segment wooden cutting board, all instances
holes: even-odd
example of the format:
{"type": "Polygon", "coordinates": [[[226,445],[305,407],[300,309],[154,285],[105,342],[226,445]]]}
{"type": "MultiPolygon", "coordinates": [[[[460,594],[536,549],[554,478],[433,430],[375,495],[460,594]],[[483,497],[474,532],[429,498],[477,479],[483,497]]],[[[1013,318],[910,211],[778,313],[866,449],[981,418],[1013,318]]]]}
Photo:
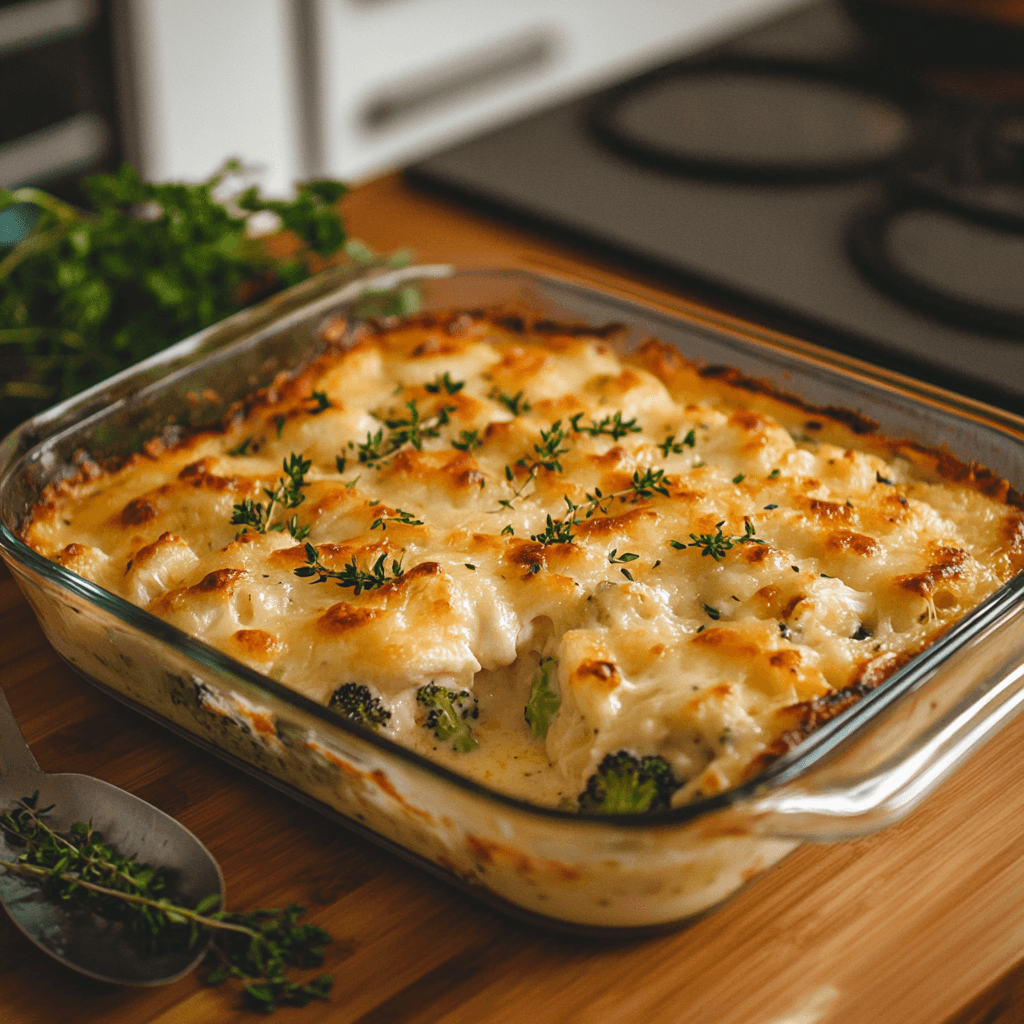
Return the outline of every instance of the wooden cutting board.
{"type": "MultiPolygon", "coordinates": [[[[1017,719],[901,825],[869,838],[836,846],[805,846],[721,911],[683,931],[644,941],[604,942],[557,937],[512,921],[305,809],[109,699],[62,665],[47,644],[12,579],[0,568],[0,682],[44,770],[88,772],[137,793],[181,820],[206,843],[225,869],[229,906],[241,911],[299,901],[334,937],[325,967],[336,977],[330,1002],[278,1012],[275,1020],[372,1024],[659,1024],[1020,1024],[1024,1019],[1024,719],[1017,719]]],[[[115,989],[71,975],[40,953],[0,913],[0,1024],[90,1024],[94,1022],[210,1024],[254,1019],[231,990],[203,988],[198,974],[157,990],[115,989]]],[[[651,287],[653,282],[563,244],[418,193],[391,176],[361,187],[347,200],[351,232],[380,250],[410,244],[424,260],[529,258],[562,268],[585,267],[651,287]]]]}

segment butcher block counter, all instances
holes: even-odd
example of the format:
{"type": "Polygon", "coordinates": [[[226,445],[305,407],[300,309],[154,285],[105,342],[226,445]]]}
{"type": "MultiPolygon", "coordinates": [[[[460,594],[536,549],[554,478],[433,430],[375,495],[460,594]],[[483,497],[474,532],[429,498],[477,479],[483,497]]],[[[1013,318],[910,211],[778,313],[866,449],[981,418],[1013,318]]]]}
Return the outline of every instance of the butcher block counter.
{"type": "MultiPolygon", "coordinates": [[[[242,911],[296,902],[308,906],[310,919],[333,934],[324,968],[336,979],[329,1002],[277,1011],[276,1020],[373,1024],[585,1024],[688,1022],[699,1024],[994,1024],[1024,1021],[1024,717],[1016,719],[897,828],[838,846],[804,846],[723,909],[681,931],[644,940],[616,941],[570,938],[518,923],[297,804],[99,693],[56,659],[8,572],[0,568],[0,682],[43,769],[89,773],[130,790],[181,820],[205,842],[223,866],[230,908],[242,911]]],[[[360,186],[345,202],[351,233],[381,251],[409,245],[423,261],[530,262],[656,292],[660,285],[608,260],[414,190],[396,176],[360,186]]],[[[156,989],[118,989],[81,978],[50,962],[0,913],[0,1024],[228,1022],[255,1019],[228,988],[204,989],[199,974],[156,989]]]]}

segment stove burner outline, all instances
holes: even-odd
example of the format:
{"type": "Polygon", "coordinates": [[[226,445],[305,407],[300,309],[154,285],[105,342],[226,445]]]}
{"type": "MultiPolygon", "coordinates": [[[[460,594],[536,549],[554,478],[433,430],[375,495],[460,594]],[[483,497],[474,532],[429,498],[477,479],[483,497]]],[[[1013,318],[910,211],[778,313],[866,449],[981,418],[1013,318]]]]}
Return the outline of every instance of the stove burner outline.
{"type": "MultiPolygon", "coordinates": [[[[890,197],[857,212],[847,225],[847,250],[856,267],[880,290],[929,316],[1000,337],[1024,338],[1024,314],[963,298],[930,285],[898,262],[892,252],[888,239],[899,218],[920,210],[930,210],[962,216],[964,220],[978,223],[991,230],[1012,235],[1023,234],[1019,230],[1003,225],[996,227],[987,218],[967,216],[962,209],[952,208],[940,198],[896,189],[890,197]]],[[[1020,289],[1024,296],[1024,278],[1020,289]]]]}
{"type": "Polygon", "coordinates": [[[605,147],[629,161],[667,173],[741,184],[798,185],[843,181],[872,174],[902,160],[915,146],[917,94],[904,83],[889,80],[887,76],[876,81],[862,69],[800,61],[722,55],[698,62],[689,57],[607,89],[596,97],[587,116],[588,128],[605,147]],[[882,104],[904,116],[905,135],[898,143],[859,159],[801,161],[720,159],[686,152],[684,147],[664,147],[632,135],[617,122],[616,116],[627,102],[671,80],[705,78],[718,75],[758,76],[800,83],[825,84],[843,89],[870,103],[882,104]]]}

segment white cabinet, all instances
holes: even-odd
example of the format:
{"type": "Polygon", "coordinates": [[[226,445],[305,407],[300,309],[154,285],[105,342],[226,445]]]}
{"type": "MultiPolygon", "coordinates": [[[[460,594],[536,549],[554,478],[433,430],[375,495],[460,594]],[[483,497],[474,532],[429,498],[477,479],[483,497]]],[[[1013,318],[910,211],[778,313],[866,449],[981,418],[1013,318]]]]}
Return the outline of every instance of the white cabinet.
{"type": "Polygon", "coordinates": [[[264,184],[272,191],[284,191],[295,178],[322,173],[356,180],[410,160],[520,113],[610,80],[669,55],[698,47],[752,19],[795,4],[793,0],[123,0],[130,27],[131,67],[136,84],[138,157],[145,173],[158,179],[204,177],[228,154],[264,168],[264,184]]]}

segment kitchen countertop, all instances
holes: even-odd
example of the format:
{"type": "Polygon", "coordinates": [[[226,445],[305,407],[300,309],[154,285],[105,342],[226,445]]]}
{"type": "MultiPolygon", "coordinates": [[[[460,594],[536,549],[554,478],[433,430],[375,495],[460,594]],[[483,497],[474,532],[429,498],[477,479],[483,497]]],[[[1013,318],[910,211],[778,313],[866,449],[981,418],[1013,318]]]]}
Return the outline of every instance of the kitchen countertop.
{"type": "MultiPolygon", "coordinates": [[[[1024,1014],[1024,717],[1014,721],[901,824],[869,838],[834,846],[804,846],[722,910],[682,931],[642,941],[610,942],[553,936],[511,920],[332,824],[99,693],[57,660],[10,575],[0,567],[0,681],[41,766],[48,771],[83,771],[127,788],[183,821],[205,842],[223,866],[230,908],[242,910],[299,902],[310,907],[310,919],[333,933],[325,967],[336,979],[330,1002],[279,1011],[275,1020],[372,1024],[499,1024],[607,1024],[672,1021],[706,1024],[1019,1024],[1024,1014]]],[[[424,261],[498,262],[522,258],[557,269],[577,269],[653,288],[628,268],[419,192],[391,175],[360,187],[345,201],[351,233],[380,250],[410,245],[424,261]]],[[[49,961],[0,913],[0,1024],[228,1022],[254,1019],[227,989],[204,989],[197,974],[157,989],[117,989],[80,978],[49,961]]]]}

